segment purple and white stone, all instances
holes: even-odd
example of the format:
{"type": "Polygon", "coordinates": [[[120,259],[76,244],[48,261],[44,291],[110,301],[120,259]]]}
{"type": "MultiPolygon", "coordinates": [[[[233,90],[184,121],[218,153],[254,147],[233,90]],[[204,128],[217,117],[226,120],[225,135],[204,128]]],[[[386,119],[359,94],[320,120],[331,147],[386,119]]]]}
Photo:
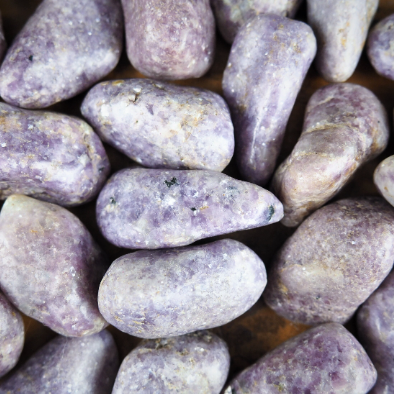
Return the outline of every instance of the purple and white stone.
{"type": "Polygon", "coordinates": [[[234,133],[228,106],[221,96],[210,91],[191,87],[178,86],[147,79],[130,79],[102,82],[91,89],[82,104],[81,111],[84,116],[93,126],[100,138],[143,166],[154,168],[223,170],[231,160],[234,150],[234,133]]]}
{"type": "Polygon", "coordinates": [[[266,355],[234,378],[223,394],[267,394],[290,393],[327,394],[367,394],[376,381],[376,371],[366,352],[352,334],[347,331],[342,325],[335,323],[329,323],[311,329],[287,341],[266,355]]]}
{"type": "Polygon", "coordinates": [[[236,155],[239,169],[243,178],[250,182],[264,186],[272,175],[281,146],[288,119],[303,81],[316,52],[316,40],[310,27],[304,23],[279,16],[271,15],[259,15],[242,27],[234,41],[223,79],[223,91],[231,112],[234,125],[236,141],[236,155]]]}
{"type": "Polygon", "coordinates": [[[72,97],[85,90],[110,72],[117,64],[122,51],[123,25],[122,11],[119,0],[44,0],[40,5],[13,42],[7,53],[0,70],[0,95],[7,102],[14,105],[27,108],[43,108],[72,97]]]}
{"type": "Polygon", "coordinates": [[[379,164],[375,170],[374,175],[374,183],[378,190],[385,199],[394,207],[394,155],[385,159],[379,164]]]}
{"type": "Polygon", "coordinates": [[[318,210],[305,220],[278,252],[273,262],[264,296],[266,303],[280,315],[290,320],[306,324],[319,324],[329,322],[345,323],[350,319],[357,309],[376,289],[389,273],[393,265],[394,257],[394,209],[380,197],[340,199],[339,200],[318,210]]]}
{"type": "Polygon", "coordinates": [[[182,336],[153,340],[144,340],[124,359],[118,373],[112,394],[147,394],[158,393],[162,394],[185,393],[196,393],[219,394],[226,380],[229,371],[230,359],[226,343],[214,334],[207,331],[202,331],[182,336]]]}
{"type": "Polygon", "coordinates": [[[304,218],[331,199],[347,182],[361,165],[374,158],[386,148],[389,137],[389,126],[386,110],[374,94],[367,89],[358,85],[345,83],[326,86],[316,91],[312,96],[307,106],[302,134],[291,154],[277,169],[273,178],[272,189],[283,205],[285,214],[282,223],[287,226],[296,226],[302,222],[304,218]]]}
{"type": "Polygon", "coordinates": [[[141,338],[157,338],[180,335],[199,330],[220,326],[231,321],[251,308],[260,297],[267,283],[264,263],[253,251],[238,241],[227,239],[203,245],[163,250],[147,251],[138,251],[118,258],[106,273],[100,285],[98,300],[100,311],[107,321],[122,331],[141,338]]]}
{"type": "Polygon", "coordinates": [[[12,304],[25,314],[39,321],[61,335],[77,337],[87,335],[91,335],[104,329],[108,324],[100,314],[97,303],[97,295],[100,282],[108,266],[106,258],[87,230],[77,217],[65,209],[56,205],[39,201],[22,195],[13,195],[7,199],[3,206],[0,217],[0,287],[12,304]]]}
{"type": "Polygon", "coordinates": [[[129,60],[136,69],[148,77],[167,80],[194,78],[200,77],[206,73],[213,63],[215,48],[215,20],[208,0],[122,0],[125,19],[127,52],[129,60]]]}
{"type": "Polygon", "coordinates": [[[43,394],[110,394],[119,365],[119,357],[115,343],[110,333],[105,330],[97,334],[82,338],[68,338],[57,336],[38,351],[14,373],[0,384],[0,394],[7,394],[11,393],[26,394],[38,393],[43,394]]]}
{"type": "Polygon", "coordinates": [[[0,11],[0,62],[2,61],[7,49],[7,44],[4,35],[2,18],[1,13],[0,11]]]}

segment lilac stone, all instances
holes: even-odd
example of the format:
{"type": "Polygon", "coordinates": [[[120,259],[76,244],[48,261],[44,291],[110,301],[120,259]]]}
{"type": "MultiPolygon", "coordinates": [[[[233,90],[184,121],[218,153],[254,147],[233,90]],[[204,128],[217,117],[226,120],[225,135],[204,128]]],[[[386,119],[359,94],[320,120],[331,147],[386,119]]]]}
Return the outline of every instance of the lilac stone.
{"type": "Polygon", "coordinates": [[[197,240],[217,235],[263,226],[277,222],[283,217],[283,208],[281,203],[272,193],[255,185],[236,180],[226,175],[214,171],[198,170],[190,171],[163,170],[135,168],[122,170],[113,175],[100,193],[96,206],[97,221],[103,235],[112,243],[120,247],[143,249],[153,249],[188,245],[197,240]]]}
{"type": "Polygon", "coordinates": [[[125,255],[115,260],[101,282],[98,297],[100,311],[109,323],[128,334],[144,338],[156,338],[181,335],[195,331],[219,326],[228,323],[248,310],[260,297],[266,285],[266,272],[264,264],[254,252],[240,242],[227,239],[203,245],[164,250],[140,251],[125,255]]]}
{"type": "Polygon", "coordinates": [[[223,394],[276,394],[280,393],[305,394],[366,394],[373,386],[376,380],[376,371],[371,361],[365,351],[356,339],[342,325],[335,323],[330,323],[313,328],[287,341],[263,357],[250,367],[239,374],[230,384],[223,394]]]}
{"type": "Polygon", "coordinates": [[[69,116],[54,113],[19,109],[8,104],[0,103],[0,199],[4,199],[13,194],[25,194],[43,200],[66,206],[75,206],[93,199],[102,187],[110,170],[110,164],[101,141],[88,124],[79,119],[69,116]]]}
{"type": "Polygon", "coordinates": [[[15,366],[23,349],[24,341],[24,326],[22,318],[20,314],[10,303],[2,293],[0,293],[0,377],[4,376],[9,371],[15,366]]]}
{"type": "Polygon", "coordinates": [[[233,44],[227,66],[224,72],[223,81],[223,91],[230,108],[234,124],[236,140],[236,152],[239,169],[243,178],[250,182],[262,185],[266,184],[273,172],[282,142],[288,119],[307,71],[316,53],[316,41],[311,28],[304,23],[273,15],[259,15],[242,27],[233,44]]]}
{"type": "Polygon", "coordinates": [[[229,110],[226,103],[219,95],[207,90],[178,86],[146,79],[130,79],[104,82],[90,90],[81,107],[81,112],[93,126],[102,139],[135,161],[146,167],[157,168],[188,169],[204,169],[222,171],[231,160],[234,149],[234,133],[229,110]]]}
{"type": "Polygon", "coordinates": [[[127,53],[129,60],[136,69],[148,77],[169,80],[196,78],[200,77],[206,73],[213,63],[215,46],[215,23],[213,14],[208,0],[122,0],[125,18],[127,53]]]}
{"type": "Polygon", "coordinates": [[[394,155],[387,158],[381,162],[375,170],[374,175],[374,181],[375,185],[384,198],[394,207],[394,155]]]}
{"type": "Polygon", "coordinates": [[[108,266],[106,258],[79,219],[64,208],[20,195],[13,195],[6,200],[0,215],[0,286],[12,304],[25,314],[39,321],[61,335],[70,336],[79,336],[90,335],[100,331],[108,325],[99,312],[97,302],[97,294],[100,282],[108,266]]]}
{"type": "Polygon", "coordinates": [[[214,334],[206,331],[202,331],[177,337],[153,340],[145,340],[124,359],[117,376],[112,394],[149,394],[158,393],[162,394],[187,393],[219,394],[227,378],[230,362],[230,358],[226,343],[214,334]]]}
{"type": "Polygon", "coordinates": [[[0,384],[0,394],[8,394],[12,393],[27,394],[110,394],[119,365],[119,357],[115,343],[110,333],[105,330],[97,334],[82,338],[67,338],[59,336],[49,342],[37,352],[14,373],[0,384]]]}
{"type": "Polygon", "coordinates": [[[7,44],[4,36],[3,25],[1,14],[1,11],[0,14],[0,61],[2,61],[7,49],[7,44]]]}
{"type": "Polygon", "coordinates": [[[360,305],[365,301],[387,276],[393,266],[394,256],[394,209],[379,196],[369,198],[355,198],[341,200],[319,209],[303,222],[293,235],[289,238],[276,255],[269,276],[268,283],[264,296],[266,303],[280,315],[294,321],[306,324],[319,324],[327,322],[345,323],[350,319],[360,305]]]}
{"type": "Polygon", "coordinates": [[[122,46],[123,24],[121,6],[119,0],[44,0],[13,42],[0,69],[0,95],[8,103],[27,108],[42,108],[72,97],[85,90],[110,72],[117,64],[121,54],[122,46]]]}

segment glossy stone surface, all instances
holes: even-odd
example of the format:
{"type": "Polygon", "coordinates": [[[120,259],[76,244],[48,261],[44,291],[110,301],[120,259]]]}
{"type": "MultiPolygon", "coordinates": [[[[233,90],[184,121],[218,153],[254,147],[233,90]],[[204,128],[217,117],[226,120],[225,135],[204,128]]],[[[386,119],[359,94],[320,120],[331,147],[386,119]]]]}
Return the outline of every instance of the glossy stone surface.
{"type": "Polygon", "coordinates": [[[287,226],[297,226],[309,214],[326,203],[346,184],[357,169],[364,163],[374,158],[386,148],[389,137],[389,126],[386,110],[374,94],[362,86],[347,83],[330,85],[316,91],[309,101],[306,111],[303,130],[299,140],[290,155],[278,168],[275,173],[272,184],[272,189],[283,205],[285,214],[282,223],[287,226]]]}
{"type": "Polygon", "coordinates": [[[266,272],[264,264],[253,251],[238,241],[225,239],[204,245],[153,251],[139,251],[120,257],[113,263],[101,282],[98,299],[100,311],[109,323],[128,334],[144,338],[156,338],[181,335],[198,330],[220,326],[231,321],[245,312],[258,300],[266,285],[266,272]]]}
{"type": "Polygon", "coordinates": [[[82,338],[67,338],[59,336],[49,342],[24,363],[17,371],[0,384],[0,394],[30,394],[35,393],[52,394],[110,394],[119,365],[119,357],[115,343],[110,333],[105,330],[97,334],[82,338]]]}
{"type": "Polygon", "coordinates": [[[119,0],[44,0],[40,5],[13,42],[0,69],[0,95],[8,103],[26,108],[43,108],[72,97],[85,90],[110,72],[117,65],[122,49],[123,23],[121,7],[119,0]]]}
{"type": "Polygon", "coordinates": [[[213,63],[215,46],[215,23],[213,14],[208,0],[122,0],[125,19],[127,52],[128,57],[133,66],[144,75],[153,78],[169,80],[196,78],[200,77],[206,73],[213,63]]]}
{"type": "Polygon", "coordinates": [[[340,200],[318,210],[305,220],[278,252],[273,262],[264,296],[266,303],[279,314],[293,321],[308,324],[319,324],[332,321],[342,324],[349,320],[356,310],[372,293],[390,272],[394,259],[394,209],[380,197],[358,198],[340,200]]]}
{"type": "Polygon", "coordinates": [[[13,195],[7,199],[3,206],[0,217],[0,286],[9,300],[23,313],[39,321],[61,335],[77,337],[96,333],[106,327],[107,323],[98,311],[97,296],[99,284],[108,266],[106,258],[87,230],[78,218],[64,208],[20,195],[13,195]]]}
{"type": "Polygon", "coordinates": [[[379,164],[375,170],[374,175],[374,181],[375,185],[384,198],[392,205],[394,206],[394,155],[385,159],[379,164]]]}
{"type": "Polygon", "coordinates": [[[0,199],[4,199],[13,194],[25,194],[43,200],[66,206],[75,206],[92,200],[103,186],[110,170],[110,164],[101,141],[88,124],[74,117],[55,113],[20,109],[4,103],[0,103],[0,199]]]}
{"type": "Polygon", "coordinates": [[[103,82],[90,90],[81,107],[82,113],[103,140],[143,166],[153,168],[192,169],[204,169],[222,171],[231,160],[234,150],[234,132],[228,107],[222,97],[210,91],[196,88],[178,86],[146,79],[130,79],[103,82]]]}
{"type": "Polygon", "coordinates": [[[229,385],[223,394],[271,394],[288,393],[329,394],[367,394],[376,381],[376,371],[366,352],[353,336],[341,324],[331,323],[313,328],[287,341],[263,357],[256,363],[239,374],[229,385]]]}
{"type": "Polygon", "coordinates": [[[124,359],[118,373],[112,394],[144,394],[159,393],[163,394],[184,393],[196,393],[219,394],[227,378],[230,362],[230,358],[226,343],[215,335],[207,331],[200,331],[192,334],[177,337],[153,340],[145,340],[124,359]]]}
{"type": "Polygon", "coordinates": [[[265,185],[273,173],[282,142],[288,119],[303,81],[316,52],[316,40],[310,27],[302,22],[294,21],[284,17],[272,15],[259,15],[251,20],[242,28],[234,41],[223,77],[223,91],[231,112],[234,125],[236,141],[236,155],[239,170],[244,180],[261,185],[265,185]]]}

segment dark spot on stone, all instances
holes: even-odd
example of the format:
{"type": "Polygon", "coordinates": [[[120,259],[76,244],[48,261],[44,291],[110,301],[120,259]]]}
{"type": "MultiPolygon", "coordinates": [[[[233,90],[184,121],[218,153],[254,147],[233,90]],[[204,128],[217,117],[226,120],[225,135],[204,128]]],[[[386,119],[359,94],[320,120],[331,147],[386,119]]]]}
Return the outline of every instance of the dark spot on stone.
{"type": "Polygon", "coordinates": [[[319,295],[317,297],[316,295],[316,300],[318,300],[322,297],[319,295]]]}
{"type": "Polygon", "coordinates": [[[275,210],[273,206],[271,204],[268,209],[268,218],[267,216],[268,222],[269,222],[274,214],[275,212],[275,210]]]}
{"type": "Polygon", "coordinates": [[[177,178],[173,177],[170,181],[165,180],[164,182],[168,188],[171,188],[171,186],[176,185],[180,185],[177,182],[177,178]]]}
{"type": "Polygon", "coordinates": [[[147,104],[146,107],[151,115],[154,115],[153,109],[153,105],[151,104],[147,104]]]}
{"type": "Polygon", "coordinates": [[[101,167],[97,170],[101,173],[104,169],[104,167],[101,167]]]}
{"type": "Polygon", "coordinates": [[[197,208],[194,207],[190,208],[192,211],[196,211],[196,209],[197,208]]]}
{"type": "Polygon", "coordinates": [[[33,60],[33,55],[30,55],[28,58],[28,60],[32,62],[33,60]]]}
{"type": "Polygon", "coordinates": [[[111,205],[115,205],[116,203],[116,202],[115,198],[111,197],[110,198],[110,203],[111,205]]]}

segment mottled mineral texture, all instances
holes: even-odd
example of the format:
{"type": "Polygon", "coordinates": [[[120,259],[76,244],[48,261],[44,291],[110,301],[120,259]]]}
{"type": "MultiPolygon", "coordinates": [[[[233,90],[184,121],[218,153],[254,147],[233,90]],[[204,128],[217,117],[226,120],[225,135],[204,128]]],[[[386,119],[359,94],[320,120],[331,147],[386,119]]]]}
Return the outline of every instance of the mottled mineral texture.
{"type": "Polygon", "coordinates": [[[294,21],[284,17],[272,15],[259,15],[246,24],[241,30],[234,41],[223,79],[223,91],[230,108],[234,125],[236,141],[236,153],[238,165],[242,177],[248,181],[261,185],[266,184],[274,170],[288,120],[295,101],[307,71],[316,53],[316,40],[310,27],[300,21],[294,21]]]}
{"type": "Polygon", "coordinates": [[[23,348],[24,342],[24,326],[22,318],[20,314],[10,303],[2,293],[0,293],[0,377],[4,376],[9,371],[14,367],[18,360],[23,348]]]}
{"type": "Polygon", "coordinates": [[[394,258],[394,209],[380,197],[346,199],[335,202],[318,210],[305,220],[297,230],[286,242],[275,257],[264,296],[266,303],[279,314],[293,321],[308,324],[318,324],[332,321],[344,324],[380,284],[392,269],[394,258]]]}
{"type": "Polygon", "coordinates": [[[102,82],[96,86],[88,93],[81,107],[81,112],[94,128],[102,139],[135,161],[146,167],[180,169],[204,169],[222,171],[231,160],[234,150],[234,133],[229,110],[226,103],[219,95],[209,91],[195,88],[178,86],[147,79],[132,79],[102,82]]]}
{"type": "Polygon", "coordinates": [[[145,340],[125,358],[119,370],[112,393],[113,394],[149,394],[158,393],[163,394],[184,393],[219,394],[226,380],[229,371],[230,359],[227,346],[223,340],[208,331],[200,331],[191,334],[177,337],[153,340],[145,340]]]}
{"type": "Polygon", "coordinates": [[[0,215],[0,286],[10,301],[23,313],[39,321],[61,335],[78,337],[93,334],[102,330],[107,324],[99,312],[97,302],[97,294],[100,282],[107,268],[107,260],[79,219],[64,208],[20,195],[13,195],[6,200],[0,215]]]}
{"type": "Polygon", "coordinates": [[[390,204],[394,206],[394,155],[387,158],[381,162],[375,170],[374,175],[374,182],[377,188],[382,195],[390,204]]]}
{"type": "Polygon", "coordinates": [[[308,22],[315,33],[318,41],[318,50],[316,58],[316,66],[323,78],[330,82],[344,82],[352,75],[357,65],[363,49],[366,39],[368,33],[368,29],[378,7],[379,0],[307,0],[308,10],[308,22]]]}
{"type": "Polygon", "coordinates": [[[264,264],[253,251],[238,241],[226,239],[204,245],[164,250],[134,252],[115,260],[101,282],[99,292],[99,309],[108,322],[124,332],[141,338],[156,338],[186,334],[198,330],[220,326],[229,322],[247,311],[260,297],[266,285],[266,272],[264,264]]]}
{"type": "Polygon", "coordinates": [[[268,225],[279,221],[283,216],[283,207],[279,200],[270,192],[255,185],[234,179],[218,172],[202,170],[164,170],[136,168],[122,170],[112,176],[99,195],[96,210],[98,224],[104,236],[112,243],[120,247],[139,249],[153,249],[188,245],[197,240],[221,234],[268,225]]]}
{"type": "Polygon", "coordinates": [[[7,45],[4,35],[2,19],[1,12],[0,13],[0,62],[2,61],[5,54],[6,53],[7,45]]]}
{"type": "Polygon", "coordinates": [[[236,35],[242,26],[246,24],[248,20],[259,14],[274,14],[291,18],[295,15],[302,0],[225,0],[211,0],[211,4],[216,18],[217,24],[221,34],[227,42],[232,43],[236,35]]]}
{"type": "Polygon", "coordinates": [[[110,72],[117,65],[122,49],[123,23],[121,7],[119,0],[44,0],[13,42],[0,69],[0,95],[7,103],[27,108],[43,108],[72,97],[85,90],[110,72]]]}
{"type": "Polygon", "coordinates": [[[82,338],[67,338],[59,336],[49,342],[37,352],[14,373],[0,384],[0,394],[71,394],[110,394],[119,365],[119,357],[115,343],[110,333],[105,330],[97,334],[82,338]]]}
{"type": "Polygon", "coordinates": [[[277,394],[281,393],[296,394],[367,394],[376,381],[376,371],[371,361],[365,351],[359,343],[342,325],[335,323],[329,323],[311,329],[287,341],[263,357],[253,365],[242,372],[232,381],[223,394],[277,394]]]}
{"type": "Polygon", "coordinates": [[[363,163],[374,158],[386,148],[389,136],[389,126],[386,111],[374,94],[367,89],[358,85],[345,83],[330,85],[319,89],[311,98],[307,106],[303,130],[299,140],[288,158],[277,169],[272,182],[272,190],[282,203],[284,207],[284,217],[281,222],[287,226],[296,226],[309,214],[326,203],[330,199],[343,187],[353,174],[363,163]]]}

